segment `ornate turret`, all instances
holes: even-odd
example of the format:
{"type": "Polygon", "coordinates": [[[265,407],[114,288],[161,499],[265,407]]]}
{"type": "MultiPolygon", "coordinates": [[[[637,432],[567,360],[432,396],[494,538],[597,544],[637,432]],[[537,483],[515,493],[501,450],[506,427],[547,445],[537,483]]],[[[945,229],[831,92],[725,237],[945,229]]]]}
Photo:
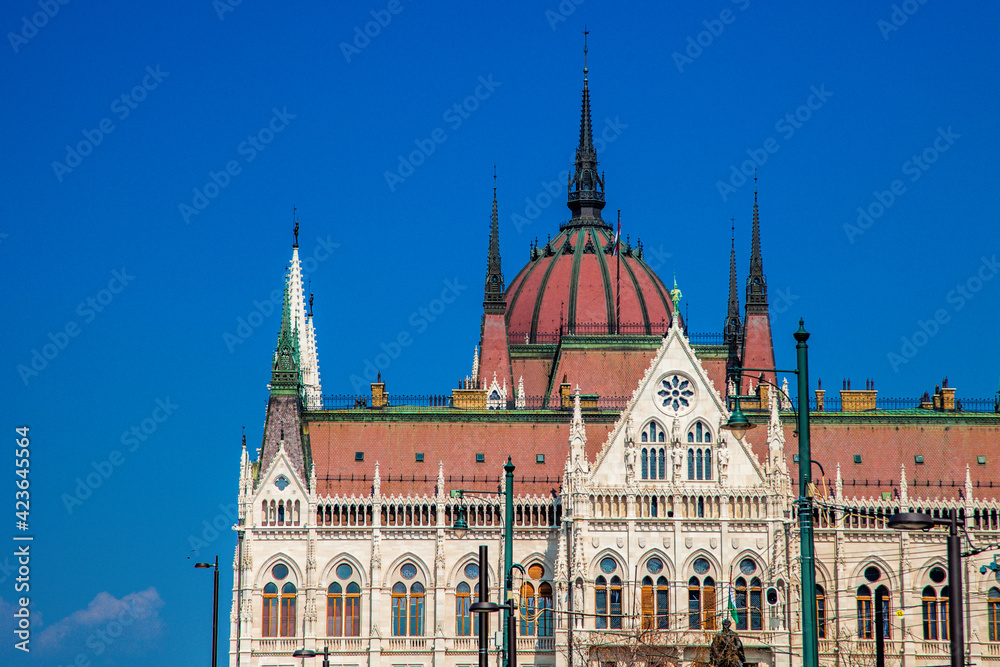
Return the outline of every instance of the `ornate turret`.
{"type": "Polygon", "coordinates": [[[603,175],[598,174],[597,167],[598,163],[593,141],[588,81],[586,30],[584,52],[585,57],[583,94],[579,144],[576,152],[574,172],[568,183],[568,206],[572,212],[570,224],[586,222],[589,226],[609,226],[601,219],[601,210],[605,206],[604,183],[603,175]]]}
{"type": "Polygon", "coordinates": [[[505,316],[507,311],[504,280],[501,267],[496,179],[496,170],[494,166],[494,182],[490,234],[488,250],[480,344],[473,370],[475,387],[484,389],[492,377],[494,383],[490,385],[491,407],[505,408],[510,396],[509,387],[513,388],[513,383],[505,316]]]}
{"type": "Polygon", "coordinates": [[[284,394],[297,394],[300,386],[300,360],[298,346],[298,329],[292,329],[290,302],[289,283],[286,279],[283,302],[282,321],[272,365],[271,388],[272,395],[279,393],[284,394]]]}

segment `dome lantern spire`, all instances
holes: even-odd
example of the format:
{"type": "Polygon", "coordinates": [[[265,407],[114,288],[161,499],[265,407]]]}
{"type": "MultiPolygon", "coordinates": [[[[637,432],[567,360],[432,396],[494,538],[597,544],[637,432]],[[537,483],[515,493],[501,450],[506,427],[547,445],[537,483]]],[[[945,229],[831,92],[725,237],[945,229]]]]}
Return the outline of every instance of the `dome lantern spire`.
{"type": "Polygon", "coordinates": [[[576,153],[574,171],[568,182],[568,206],[572,212],[571,223],[585,222],[589,225],[608,226],[601,218],[601,210],[605,206],[604,179],[597,171],[597,155],[594,147],[589,94],[589,70],[587,64],[587,36],[590,32],[584,29],[584,80],[579,143],[576,153]]]}
{"type": "Polygon", "coordinates": [[[504,294],[505,288],[504,280],[501,268],[501,262],[499,242],[496,178],[496,167],[494,164],[494,181],[490,237],[488,251],[487,268],[484,299],[484,308],[486,313],[493,313],[504,314],[506,310],[506,303],[504,294]]]}

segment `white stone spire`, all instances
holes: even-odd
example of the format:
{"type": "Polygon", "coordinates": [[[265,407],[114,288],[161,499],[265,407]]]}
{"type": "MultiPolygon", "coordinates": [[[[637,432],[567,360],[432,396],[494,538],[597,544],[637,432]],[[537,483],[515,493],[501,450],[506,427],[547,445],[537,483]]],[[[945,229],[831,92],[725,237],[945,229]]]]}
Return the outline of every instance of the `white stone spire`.
{"type": "Polygon", "coordinates": [[[311,313],[307,316],[302,273],[297,243],[294,247],[288,273],[291,325],[298,335],[300,367],[302,379],[306,394],[307,407],[316,408],[320,406],[322,393],[320,379],[317,348],[311,313]]]}
{"type": "Polygon", "coordinates": [[[474,354],[472,366],[472,372],[471,379],[474,385],[478,388],[479,386],[479,353],[478,346],[475,346],[474,350],[474,354]]]}

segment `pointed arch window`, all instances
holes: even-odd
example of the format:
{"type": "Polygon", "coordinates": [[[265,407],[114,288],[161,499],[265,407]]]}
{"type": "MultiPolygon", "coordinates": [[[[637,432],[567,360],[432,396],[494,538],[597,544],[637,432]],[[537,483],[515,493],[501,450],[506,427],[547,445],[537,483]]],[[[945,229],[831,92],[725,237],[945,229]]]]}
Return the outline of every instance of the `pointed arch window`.
{"type": "Polygon", "coordinates": [[[538,599],[537,606],[539,615],[538,618],[538,636],[543,637],[551,637],[553,634],[553,590],[551,584],[547,582],[543,582],[539,587],[538,592],[538,599]]]}
{"type": "Polygon", "coordinates": [[[263,588],[262,637],[276,637],[278,628],[278,590],[276,584],[270,582],[263,588]]]}
{"type": "Polygon", "coordinates": [[[536,624],[535,611],[535,588],[531,583],[526,582],[521,586],[520,629],[521,636],[534,636],[536,624]]]}
{"type": "Polygon", "coordinates": [[[737,618],[736,625],[738,630],[748,630],[748,615],[747,611],[748,601],[748,591],[746,579],[742,577],[738,577],[735,583],[735,602],[737,618]]]}
{"type": "Polygon", "coordinates": [[[334,637],[339,637],[343,635],[344,600],[342,587],[339,583],[335,582],[328,587],[327,612],[327,636],[334,637]]]}
{"type": "Polygon", "coordinates": [[[424,632],[424,615],[425,594],[423,584],[416,582],[410,587],[410,625],[409,632],[410,636],[423,636],[424,632]]]}
{"type": "Polygon", "coordinates": [[[595,610],[596,614],[595,625],[596,629],[605,629],[608,627],[607,622],[607,581],[604,576],[600,576],[596,579],[595,586],[595,610]]]}
{"type": "Polygon", "coordinates": [[[407,632],[407,614],[408,604],[406,586],[401,582],[397,582],[393,587],[391,592],[392,600],[392,615],[391,632],[393,636],[406,636],[407,632]]]}
{"type": "MultiPolygon", "coordinates": [[[[641,448],[641,479],[666,479],[666,455],[664,447],[647,447],[641,448]]],[[[641,443],[665,443],[665,432],[661,424],[654,420],[644,427],[640,434],[641,443]]]]}
{"type": "Polygon", "coordinates": [[[862,585],[857,590],[858,637],[862,639],[873,639],[875,630],[873,603],[882,605],[883,625],[882,631],[884,638],[891,638],[890,598],[888,589],[884,586],[880,586],[876,589],[874,599],[870,587],[862,585]]]}
{"type": "Polygon", "coordinates": [[[817,620],[817,636],[820,638],[826,638],[826,609],[825,592],[822,586],[816,584],[816,598],[817,620]]]}
{"type": "Polygon", "coordinates": [[[994,642],[1000,641],[1000,589],[993,587],[988,592],[988,615],[987,620],[989,641],[994,642]]]}
{"type": "Polygon", "coordinates": [[[949,590],[947,585],[942,588],[939,595],[933,586],[926,586],[922,593],[922,604],[923,638],[927,640],[948,640],[948,600],[949,590]]]}
{"type": "Polygon", "coordinates": [[[295,637],[295,622],[296,586],[290,582],[286,582],[281,589],[280,608],[279,635],[283,637],[295,637]]]}
{"type": "Polygon", "coordinates": [[[471,588],[467,582],[460,582],[456,589],[456,610],[455,614],[456,636],[470,636],[472,633],[472,615],[470,611],[471,601],[471,588]]]}
{"type": "Polygon", "coordinates": [[[763,600],[761,579],[754,577],[750,583],[749,611],[750,619],[750,630],[763,630],[763,600]]]}
{"type": "Polygon", "coordinates": [[[687,441],[691,446],[688,451],[688,480],[712,480],[712,461],[711,444],[713,440],[711,431],[705,423],[699,420],[694,423],[687,433],[687,441]]]}
{"type": "Polygon", "coordinates": [[[716,626],[716,589],[714,579],[710,576],[705,576],[702,580],[697,576],[692,576],[688,583],[688,629],[699,629],[714,630],[716,626]]]}
{"type": "Polygon", "coordinates": [[[657,579],[655,585],[652,577],[647,575],[643,578],[641,591],[642,629],[668,629],[669,605],[669,589],[666,578],[661,576],[657,579]]]}

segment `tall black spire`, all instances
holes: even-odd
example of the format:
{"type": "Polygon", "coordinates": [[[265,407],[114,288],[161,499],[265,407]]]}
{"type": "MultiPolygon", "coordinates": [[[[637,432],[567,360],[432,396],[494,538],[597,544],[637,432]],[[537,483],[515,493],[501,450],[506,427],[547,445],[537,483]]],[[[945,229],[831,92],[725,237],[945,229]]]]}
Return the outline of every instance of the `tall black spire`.
{"type": "Polygon", "coordinates": [[[735,254],[734,231],[734,224],[732,228],[729,285],[729,293],[727,314],[724,327],[724,340],[727,345],[740,340],[742,335],[742,323],[739,312],[739,306],[735,254]]]}
{"type": "Polygon", "coordinates": [[[496,169],[494,166],[494,187],[491,222],[491,227],[488,253],[484,300],[485,313],[505,314],[506,304],[504,295],[505,285],[501,267],[501,261],[499,243],[498,216],[496,189],[496,169]]]}
{"type": "Polygon", "coordinates": [[[750,263],[750,270],[747,282],[746,295],[746,301],[747,313],[756,312],[766,312],[768,306],[766,280],[763,270],[762,262],[756,180],[755,175],[754,205],[753,212],[752,239],[752,247],[750,263]]]}
{"type": "Polygon", "coordinates": [[[736,271],[735,248],[735,229],[734,220],[731,218],[731,251],[730,262],[729,295],[727,314],[724,326],[724,343],[728,349],[728,353],[726,365],[727,391],[731,382],[734,387],[737,382],[738,373],[736,369],[741,365],[739,356],[743,345],[743,327],[739,312],[738,292],[736,271]]]}
{"type": "Polygon", "coordinates": [[[579,145],[576,151],[574,174],[570,177],[568,184],[568,206],[572,212],[572,222],[582,221],[586,220],[588,224],[608,225],[601,219],[601,210],[605,206],[604,179],[597,171],[597,158],[593,140],[589,94],[587,58],[588,51],[586,37],[590,32],[584,30],[585,39],[584,54],[585,58],[583,95],[581,117],[579,145]]]}

